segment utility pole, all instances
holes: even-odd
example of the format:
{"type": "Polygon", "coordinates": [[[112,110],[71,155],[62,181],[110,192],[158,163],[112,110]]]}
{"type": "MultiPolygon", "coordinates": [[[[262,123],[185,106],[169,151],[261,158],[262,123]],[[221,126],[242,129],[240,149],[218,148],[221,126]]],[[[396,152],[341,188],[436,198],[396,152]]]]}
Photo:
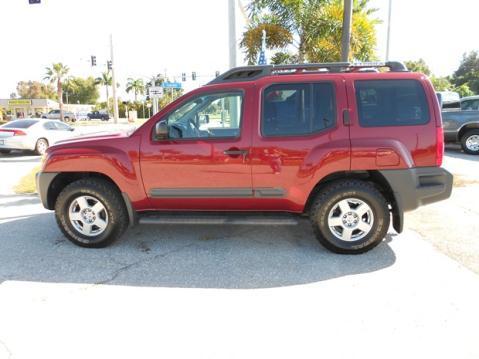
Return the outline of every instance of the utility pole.
{"type": "Polygon", "coordinates": [[[389,62],[390,44],[391,24],[392,6],[392,0],[389,0],[388,19],[387,33],[386,52],[385,60],[389,62]]]}
{"type": "Polygon", "coordinates": [[[351,31],[352,17],[352,13],[353,9],[352,4],[353,0],[344,0],[343,26],[342,27],[341,51],[341,62],[348,62],[349,58],[350,44],[351,31]]]}
{"type": "Polygon", "coordinates": [[[119,116],[118,107],[118,101],[116,91],[115,69],[114,60],[113,41],[112,34],[110,34],[110,48],[111,52],[110,57],[111,64],[112,80],[112,93],[113,101],[114,123],[118,123],[119,116]]]}
{"type": "Polygon", "coordinates": [[[235,5],[236,0],[228,0],[228,7],[229,29],[229,67],[231,68],[236,67],[237,50],[236,35],[236,3],[235,5]]]}

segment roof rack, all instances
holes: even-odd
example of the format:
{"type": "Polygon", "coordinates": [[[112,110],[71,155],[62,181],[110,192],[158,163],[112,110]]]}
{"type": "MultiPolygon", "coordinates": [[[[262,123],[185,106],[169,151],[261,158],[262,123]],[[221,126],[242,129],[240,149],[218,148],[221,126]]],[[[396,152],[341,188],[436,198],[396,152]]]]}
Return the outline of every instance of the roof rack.
{"type": "Polygon", "coordinates": [[[407,67],[401,62],[390,61],[386,62],[370,62],[356,63],[344,62],[322,63],[311,63],[299,64],[277,65],[246,66],[233,68],[215,78],[208,84],[215,84],[227,82],[250,81],[271,75],[318,72],[323,73],[342,73],[364,71],[368,71],[368,69],[374,69],[386,67],[392,72],[408,72],[407,67]]]}

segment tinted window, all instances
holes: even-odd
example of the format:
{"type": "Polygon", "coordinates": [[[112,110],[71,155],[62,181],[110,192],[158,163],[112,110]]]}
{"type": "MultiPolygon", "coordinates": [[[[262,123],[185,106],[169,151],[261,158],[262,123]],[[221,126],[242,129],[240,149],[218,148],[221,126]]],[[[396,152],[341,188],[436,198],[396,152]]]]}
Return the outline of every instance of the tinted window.
{"type": "Polygon", "coordinates": [[[468,111],[472,110],[476,111],[479,110],[479,99],[475,100],[468,100],[461,102],[461,109],[464,110],[468,111]]]}
{"type": "Polygon", "coordinates": [[[274,85],[269,87],[264,91],[263,98],[262,133],[265,136],[278,136],[301,135],[318,132],[331,127],[335,125],[335,112],[334,89],[332,83],[317,83],[313,84],[288,84],[274,85]]]}
{"type": "Polygon", "coordinates": [[[175,110],[168,116],[167,121],[170,128],[169,138],[173,138],[238,137],[240,134],[241,112],[242,106],[242,93],[228,93],[217,93],[209,94],[195,98],[187,102],[175,110]]]}
{"type": "Polygon", "coordinates": [[[362,80],[355,82],[357,104],[360,124],[365,127],[380,126],[418,125],[427,123],[429,120],[429,112],[426,98],[424,90],[419,82],[415,80],[362,80]]]}
{"type": "Polygon", "coordinates": [[[58,130],[66,131],[70,131],[71,129],[71,127],[66,124],[65,124],[61,122],[55,122],[54,124],[58,130]]]}
{"type": "Polygon", "coordinates": [[[16,120],[18,121],[13,121],[8,123],[3,126],[3,128],[21,128],[25,129],[30,127],[38,122],[37,120],[16,120]]]}

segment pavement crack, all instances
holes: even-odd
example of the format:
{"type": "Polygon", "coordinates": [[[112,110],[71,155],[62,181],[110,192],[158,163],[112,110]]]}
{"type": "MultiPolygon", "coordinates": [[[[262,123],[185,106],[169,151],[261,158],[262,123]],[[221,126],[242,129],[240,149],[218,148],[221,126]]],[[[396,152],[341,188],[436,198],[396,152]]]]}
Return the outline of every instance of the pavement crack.
{"type": "Polygon", "coordinates": [[[163,253],[160,253],[148,258],[141,259],[137,261],[124,265],[113,272],[109,278],[96,282],[95,281],[95,285],[109,284],[115,280],[119,276],[123,273],[131,269],[132,268],[145,263],[169,256],[169,255],[177,253],[196,244],[197,243],[193,242],[188,244],[163,253]]]}

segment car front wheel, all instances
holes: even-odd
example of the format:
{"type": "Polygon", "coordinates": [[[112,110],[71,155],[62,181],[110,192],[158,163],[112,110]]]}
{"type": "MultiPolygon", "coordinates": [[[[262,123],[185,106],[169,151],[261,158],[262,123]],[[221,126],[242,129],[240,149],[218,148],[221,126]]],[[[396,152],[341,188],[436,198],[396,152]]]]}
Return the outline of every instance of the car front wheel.
{"type": "Polygon", "coordinates": [[[386,235],[389,227],[390,217],[388,205],[384,197],[373,184],[358,180],[343,180],[331,184],[323,188],[317,196],[311,208],[310,219],[318,241],[326,248],[334,252],[344,254],[357,254],[365,252],[373,248],[381,242],[386,235]]]}
{"type": "Polygon", "coordinates": [[[79,246],[91,248],[96,248],[105,247],[112,243],[122,235],[127,228],[128,224],[128,214],[119,191],[110,183],[102,179],[94,178],[88,178],[86,179],[81,179],[70,184],[63,189],[58,197],[55,206],[55,211],[57,223],[64,234],[71,242],[79,246]]]}
{"type": "Polygon", "coordinates": [[[468,130],[462,137],[461,140],[461,146],[465,153],[476,155],[479,155],[479,129],[468,130]]]}

